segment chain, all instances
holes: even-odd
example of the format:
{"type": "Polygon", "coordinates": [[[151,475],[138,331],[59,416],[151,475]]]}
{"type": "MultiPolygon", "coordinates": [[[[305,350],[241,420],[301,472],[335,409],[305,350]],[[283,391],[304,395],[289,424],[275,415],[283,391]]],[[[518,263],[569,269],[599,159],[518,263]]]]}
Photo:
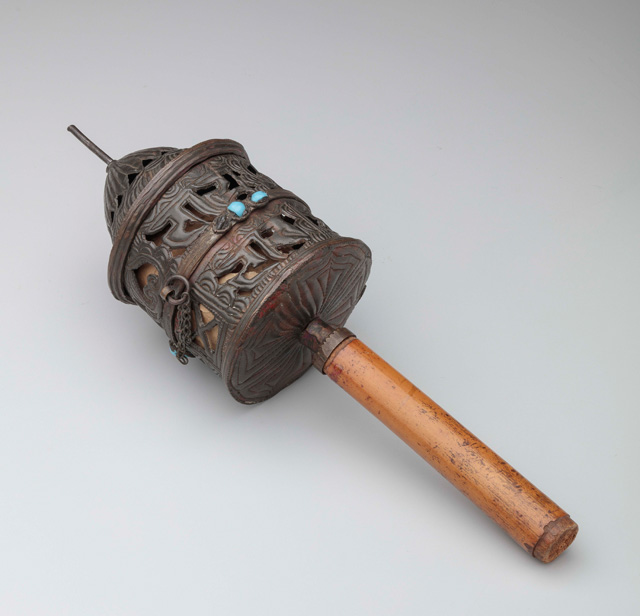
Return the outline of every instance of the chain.
{"type": "Polygon", "coordinates": [[[191,301],[185,301],[178,306],[177,311],[177,326],[174,332],[175,339],[172,344],[172,350],[180,363],[184,365],[188,364],[187,348],[192,339],[191,324],[192,326],[191,301]]]}
{"type": "Polygon", "coordinates": [[[173,275],[167,282],[161,293],[163,299],[172,305],[177,306],[176,324],[172,331],[173,335],[170,344],[171,351],[181,364],[185,365],[189,362],[188,347],[193,337],[192,328],[192,320],[190,294],[190,285],[187,279],[178,275],[173,275]],[[172,285],[177,282],[177,291],[172,285]]]}

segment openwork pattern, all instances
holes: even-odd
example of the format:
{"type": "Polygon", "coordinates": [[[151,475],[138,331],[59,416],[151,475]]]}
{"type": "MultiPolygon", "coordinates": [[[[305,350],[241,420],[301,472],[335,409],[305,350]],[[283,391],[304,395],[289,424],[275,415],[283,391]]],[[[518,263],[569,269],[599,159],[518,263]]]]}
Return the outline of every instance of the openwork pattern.
{"type": "MultiPolygon", "coordinates": [[[[340,237],[314,215],[305,203],[256,170],[244,155],[227,153],[213,156],[189,169],[164,190],[132,236],[122,277],[127,298],[142,307],[174,340],[175,330],[184,331],[184,309],[180,310],[182,326],[177,325],[177,312],[165,301],[168,282],[183,275],[189,282],[190,333],[187,354],[202,360],[225,379],[233,395],[243,402],[255,402],[269,397],[303,373],[311,364],[311,353],[298,342],[300,334],[312,319],[319,316],[332,325],[342,325],[362,294],[369,270],[370,253],[362,242],[340,237]],[[287,293],[296,288],[295,297],[287,293]]],[[[165,148],[140,151],[110,164],[104,203],[112,235],[124,233],[121,227],[129,209],[156,174],[177,159],[183,151],[165,148]]]]}
{"type": "Polygon", "coordinates": [[[270,178],[258,173],[248,161],[239,156],[229,155],[211,158],[190,170],[167,191],[152,210],[134,239],[127,262],[125,274],[126,289],[130,297],[160,323],[162,318],[163,303],[159,293],[170,277],[176,274],[182,255],[211,223],[226,212],[228,204],[236,200],[244,199],[257,190],[272,189],[278,187],[270,178]]]}
{"type": "Polygon", "coordinates": [[[308,206],[298,201],[284,199],[271,202],[267,208],[256,212],[242,225],[235,228],[216,244],[194,276],[192,292],[197,305],[206,306],[210,315],[209,322],[202,322],[197,318],[197,332],[205,353],[200,349],[193,349],[194,353],[219,372],[223,355],[220,351],[230,332],[234,331],[240,321],[260,296],[290,264],[296,263],[320,243],[336,236],[324,223],[312,216],[308,206]],[[213,327],[217,327],[215,348],[209,347],[207,333],[213,327]]]}

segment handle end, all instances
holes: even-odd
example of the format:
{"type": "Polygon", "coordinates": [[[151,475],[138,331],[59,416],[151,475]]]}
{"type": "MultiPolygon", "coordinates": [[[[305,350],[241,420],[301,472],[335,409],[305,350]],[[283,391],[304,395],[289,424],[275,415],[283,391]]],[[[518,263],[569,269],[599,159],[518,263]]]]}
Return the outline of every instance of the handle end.
{"type": "Polygon", "coordinates": [[[576,536],[579,529],[578,525],[572,520],[570,516],[565,516],[548,523],[545,527],[544,532],[535,546],[533,552],[534,557],[544,563],[548,563],[554,560],[571,545],[576,536]]]}

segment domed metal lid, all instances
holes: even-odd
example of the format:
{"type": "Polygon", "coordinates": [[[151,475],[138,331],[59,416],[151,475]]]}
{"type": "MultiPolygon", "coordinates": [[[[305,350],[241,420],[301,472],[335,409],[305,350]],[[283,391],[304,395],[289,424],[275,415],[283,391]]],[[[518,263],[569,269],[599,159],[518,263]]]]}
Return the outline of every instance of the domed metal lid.
{"type": "Polygon", "coordinates": [[[70,125],[67,130],[71,133],[89,149],[107,164],[107,176],[104,199],[106,222],[113,241],[128,211],[136,198],[158,171],[179,155],[182,150],[168,147],[149,148],[131,153],[117,160],[113,159],[87,137],[75,125],[70,125]]]}
{"type": "Polygon", "coordinates": [[[132,204],[155,174],[178,155],[183,150],[166,147],[159,147],[140,150],[126,155],[118,160],[111,161],[107,167],[107,177],[105,185],[104,201],[106,222],[112,239],[117,235],[121,224],[132,204]]]}

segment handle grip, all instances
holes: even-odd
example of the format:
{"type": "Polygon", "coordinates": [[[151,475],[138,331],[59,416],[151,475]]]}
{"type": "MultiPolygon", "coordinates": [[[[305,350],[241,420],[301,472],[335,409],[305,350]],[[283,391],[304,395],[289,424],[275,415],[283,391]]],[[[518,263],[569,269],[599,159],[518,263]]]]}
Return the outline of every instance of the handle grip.
{"type": "Polygon", "coordinates": [[[358,339],[343,337],[322,364],[322,371],[381,421],[506,531],[520,546],[542,562],[551,562],[569,546],[578,532],[578,527],[569,515],[421,391],[358,339]]]}

